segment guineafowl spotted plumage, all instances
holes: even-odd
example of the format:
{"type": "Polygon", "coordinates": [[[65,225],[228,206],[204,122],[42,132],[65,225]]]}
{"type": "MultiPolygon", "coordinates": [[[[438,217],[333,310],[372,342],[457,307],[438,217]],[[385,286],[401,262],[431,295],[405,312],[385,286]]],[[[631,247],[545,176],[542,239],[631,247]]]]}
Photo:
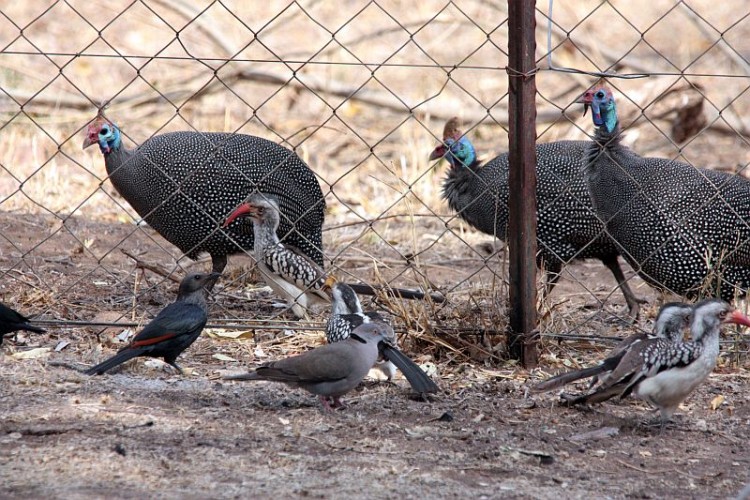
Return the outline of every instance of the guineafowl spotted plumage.
{"type": "MultiPolygon", "coordinates": [[[[587,141],[561,141],[537,145],[537,226],[538,248],[537,263],[546,267],[546,293],[550,292],[558,279],[563,265],[577,259],[597,258],[612,272],[621,289],[632,317],[637,317],[641,300],[634,295],[627,282],[618,261],[618,249],[605,233],[603,226],[594,214],[582,174],[583,162],[582,157],[587,141]]],[[[453,118],[445,125],[442,144],[431,153],[430,160],[446,157],[450,165],[443,187],[443,197],[462,219],[480,231],[505,240],[508,222],[509,170],[508,153],[501,154],[483,165],[478,161],[474,147],[460,129],[458,118],[453,118]]]]}
{"type": "Polygon", "coordinates": [[[115,188],[150,226],[189,257],[195,260],[202,251],[211,255],[214,272],[222,272],[227,262],[227,256],[253,247],[253,233],[238,230],[238,225],[219,230],[221,222],[249,193],[260,191],[276,195],[282,215],[279,228],[279,237],[297,247],[319,265],[323,266],[322,237],[325,203],[319,184],[313,172],[295,153],[266,139],[240,134],[189,132],[174,132],[154,136],[132,151],[124,147],[118,127],[104,117],[98,117],[89,125],[83,147],[98,144],[105,159],[106,170],[115,188]]]}
{"type": "Polygon", "coordinates": [[[707,294],[731,300],[737,292],[744,295],[750,283],[750,182],[741,177],[706,169],[700,169],[674,160],[641,157],[622,144],[614,97],[609,89],[603,86],[594,86],[578,101],[591,108],[596,134],[584,152],[585,176],[594,207],[612,237],[622,247],[622,254],[641,277],[653,286],[686,296],[707,294]]]}

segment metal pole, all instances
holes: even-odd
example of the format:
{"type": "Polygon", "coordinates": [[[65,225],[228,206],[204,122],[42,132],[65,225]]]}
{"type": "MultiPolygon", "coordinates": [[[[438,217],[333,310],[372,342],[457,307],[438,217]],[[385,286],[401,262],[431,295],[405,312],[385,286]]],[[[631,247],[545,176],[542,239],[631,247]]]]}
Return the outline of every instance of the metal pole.
{"type": "Polygon", "coordinates": [[[512,358],[520,360],[524,367],[529,368],[536,366],[538,359],[537,350],[536,275],[536,156],[535,143],[536,137],[535,120],[536,116],[535,99],[535,0],[508,0],[509,96],[509,214],[508,235],[509,257],[509,322],[508,343],[509,353],[512,358]]]}

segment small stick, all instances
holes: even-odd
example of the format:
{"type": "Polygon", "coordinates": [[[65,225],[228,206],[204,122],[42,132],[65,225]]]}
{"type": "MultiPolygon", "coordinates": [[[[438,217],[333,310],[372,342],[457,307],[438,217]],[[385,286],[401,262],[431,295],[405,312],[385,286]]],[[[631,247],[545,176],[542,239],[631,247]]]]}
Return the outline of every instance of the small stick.
{"type": "Polygon", "coordinates": [[[130,258],[134,260],[137,266],[138,267],[149,270],[161,276],[169,279],[174,282],[179,283],[180,279],[172,273],[155,264],[148,263],[141,260],[137,257],[131,254],[127,250],[120,248],[121,252],[130,258]]]}

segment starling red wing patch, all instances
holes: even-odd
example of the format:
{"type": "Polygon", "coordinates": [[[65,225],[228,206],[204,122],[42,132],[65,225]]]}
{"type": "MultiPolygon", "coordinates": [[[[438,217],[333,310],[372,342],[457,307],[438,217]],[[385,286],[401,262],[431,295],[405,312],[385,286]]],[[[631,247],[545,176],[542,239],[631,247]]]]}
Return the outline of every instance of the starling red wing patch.
{"type": "Polygon", "coordinates": [[[170,333],[172,332],[156,337],[140,340],[135,340],[131,343],[130,347],[140,347],[147,346],[159,343],[176,337],[178,335],[175,333],[170,333]]]}

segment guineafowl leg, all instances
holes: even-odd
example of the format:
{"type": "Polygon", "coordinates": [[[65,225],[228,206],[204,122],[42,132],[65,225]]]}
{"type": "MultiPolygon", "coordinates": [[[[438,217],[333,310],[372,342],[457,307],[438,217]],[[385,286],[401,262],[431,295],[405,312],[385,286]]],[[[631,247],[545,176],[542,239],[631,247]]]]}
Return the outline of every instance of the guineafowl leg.
{"type": "Polygon", "coordinates": [[[638,318],[640,308],[639,304],[648,302],[646,300],[636,297],[629,286],[615,254],[611,256],[603,257],[600,259],[605,266],[611,271],[616,280],[629,308],[629,314],[634,320],[638,318]]]}
{"type": "Polygon", "coordinates": [[[552,291],[560,277],[560,275],[562,268],[562,263],[558,262],[554,263],[550,263],[544,262],[545,270],[545,281],[543,293],[543,299],[547,297],[552,291]]]}
{"type": "Polygon", "coordinates": [[[212,264],[212,272],[222,273],[227,264],[227,258],[226,254],[222,255],[218,254],[211,254],[212,264]]]}
{"type": "MultiPolygon", "coordinates": [[[[226,266],[228,261],[226,254],[222,255],[216,254],[211,254],[212,264],[212,272],[222,273],[226,266]]],[[[205,288],[209,291],[211,291],[216,283],[215,281],[205,288]]]]}

